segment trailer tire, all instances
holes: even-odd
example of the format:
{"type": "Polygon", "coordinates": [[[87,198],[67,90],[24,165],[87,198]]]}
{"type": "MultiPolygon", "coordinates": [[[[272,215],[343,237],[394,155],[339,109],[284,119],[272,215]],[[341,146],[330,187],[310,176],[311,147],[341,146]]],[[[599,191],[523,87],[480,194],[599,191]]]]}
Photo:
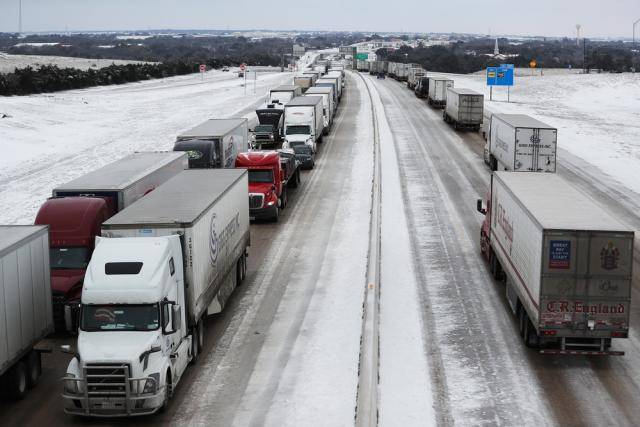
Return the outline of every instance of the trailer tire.
{"type": "Polygon", "coordinates": [[[286,187],[283,187],[282,191],[281,202],[281,209],[285,209],[288,202],[288,196],[287,192],[286,187]]]}
{"type": "Polygon", "coordinates": [[[198,331],[197,340],[198,349],[199,353],[202,353],[204,346],[204,316],[199,321],[197,327],[198,331]]]}
{"type": "Polygon", "coordinates": [[[41,375],[42,370],[41,363],[41,354],[38,352],[33,350],[27,355],[26,360],[28,375],[28,384],[29,388],[33,388],[37,383],[41,375]]]}
{"type": "Polygon", "coordinates": [[[22,361],[18,361],[11,369],[8,373],[7,380],[8,380],[7,389],[9,397],[15,400],[20,400],[26,396],[28,389],[28,380],[27,365],[22,361]]]}
{"type": "Polygon", "coordinates": [[[526,312],[524,313],[526,327],[524,329],[524,337],[523,335],[525,346],[529,348],[535,348],[539,347],[539,338],[526,312]]]}
{"type": "Polygon", "coordinates": [[[196,326],[192,329],[191,333],[192,337],[191,344],[191,348],[192,358],[190,362],[191,365],[195,365],[197,362],[199,355],[198,340],[197,338],[199,333],[198,330],[198,324],[196,324],[196,326]]]}

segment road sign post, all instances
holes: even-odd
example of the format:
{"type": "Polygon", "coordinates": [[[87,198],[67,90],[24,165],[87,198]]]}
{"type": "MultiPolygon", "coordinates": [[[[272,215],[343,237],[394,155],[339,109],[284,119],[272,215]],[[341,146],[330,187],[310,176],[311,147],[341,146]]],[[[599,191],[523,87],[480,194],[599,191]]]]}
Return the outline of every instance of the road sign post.
{"type": "Polygon", "coordinates": [[[514,64],[502,64],[498,67],[487,67],[486,74],[487,72],[487,84],[490,88],[490,100],[493,100],[492,95],[492,90],[493,86],[507,86],[508,90],[508,102],[510,102],[510,87],[514,85],[514,64]]]}
{"type": "Polygon", "coordinates": [[[206,66],[205,64],[201,64],[200,63],[199,70],[201,74],[201,79],[204,80],[204,74],[206,70],[206,66]]]}

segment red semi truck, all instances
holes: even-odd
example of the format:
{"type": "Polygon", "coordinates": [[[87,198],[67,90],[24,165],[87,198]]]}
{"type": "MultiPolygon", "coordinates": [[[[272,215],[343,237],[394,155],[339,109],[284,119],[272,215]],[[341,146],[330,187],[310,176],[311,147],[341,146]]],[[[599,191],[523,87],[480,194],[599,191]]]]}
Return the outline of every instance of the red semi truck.
{"type": "Polygon", "coordinates": [[[103,222],[172,177],[188,167],[188,158],[185,152],[147,152],[135,153],[76,179],[53,190],[53,196],[42,205],[35,219],[35,225],[49,225],[50,240],[51,287],[52,293],[55,330],[75,329],[75,309],[80,299],[85,272],[94,249],[95,237],[100,235],[100,229],[103,222]]]}
{"type": "Polygon", "coordinates": [[[295,158],[295,154],[289,155],[275,151],[252,151],[254,152],[239,153],[236,159],[236,167],[249,169],[249,197],[250,219],[269,219],[277,221],[279,217],[279,211],[285,208],[288,200],[287,187],[296,188],[300,181],[300,173],[298,163],[295,158]]]}

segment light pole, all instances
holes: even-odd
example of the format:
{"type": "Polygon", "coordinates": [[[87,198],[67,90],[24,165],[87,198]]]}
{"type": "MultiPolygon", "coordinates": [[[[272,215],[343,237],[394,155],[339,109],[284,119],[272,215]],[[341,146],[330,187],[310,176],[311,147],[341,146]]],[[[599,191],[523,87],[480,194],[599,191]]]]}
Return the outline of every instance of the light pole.
{"type": "MultiPolygon", "coordinates": [[[[19,36],[21,36],[22,32],[22,0],[19,0],[19,36]]],[[[634,25],[634,32],[635,30],[635,23],[634,25]]]]}
{"type": "Polygon", "coordinates": [[[636,32],[636,25],[640,22],[640,18],[633,23],[633,47],[635,50],[636,46],[636,40],[635,36],[636,32]]]}

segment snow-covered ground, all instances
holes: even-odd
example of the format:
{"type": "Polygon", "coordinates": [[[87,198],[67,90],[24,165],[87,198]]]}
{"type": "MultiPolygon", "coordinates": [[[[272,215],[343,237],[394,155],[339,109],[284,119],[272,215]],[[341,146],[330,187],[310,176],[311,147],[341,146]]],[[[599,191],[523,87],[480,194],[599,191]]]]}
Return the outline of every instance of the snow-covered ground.
{"type": "Polygon", "coordinates": [[[53,187],[120,158],[133,151],[154,150],[171,150],[176,134],[209,118],[224,118],[251,113],[251,107],[262,102],[272,86],[291,82],[291,73],[258,73],[257,85],[247,83],[246,96],[242,81],[234,73],[206,72],[204,78],[196,74],[122,85],[29,96],[0,98],[0,112],[10,116],[0,120],[0,192],[0,224],[32,223],[39,206],[50,194],[53,187]]]}
{"type": "Polygon", "coordinates": [[[493,88],[493,101],[489,101],[489,92],[484,75],[448,75],[455,80],[455,87],[467,87],[485,94],[485,107],[494,112],[528,114],[558,128],[559,159],[562,163],[563,149],[586,161],[634,192],[640,194],[640,74],[594,74],[548,73],[543,75],[515,77],[515,86],[511,88],[511,102],[507,104],[507,88],[493,88]]]}
{"type": "Polygon", "coordinates": [[[109,59],[95,59],[52,56],[28,55],[13,55],[0,52],[0,73],[11,73],[17,68],[23,68],[28,66],[37,67],[41,65],[55,65],[62,68],[68,67],[81,69],[85,70],[91,68],[97,69],[112,65],[121,65],[133,63],[139,63],[142,61],[136,61],[109,59]]]}

